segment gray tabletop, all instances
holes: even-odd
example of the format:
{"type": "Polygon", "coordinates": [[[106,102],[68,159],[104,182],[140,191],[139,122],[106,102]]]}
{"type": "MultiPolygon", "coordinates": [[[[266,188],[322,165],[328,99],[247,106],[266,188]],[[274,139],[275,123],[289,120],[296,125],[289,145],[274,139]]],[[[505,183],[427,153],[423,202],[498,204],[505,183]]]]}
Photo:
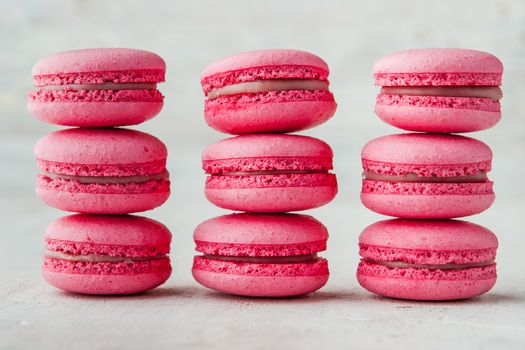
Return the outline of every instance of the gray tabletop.
{"type": "Polygon", "coordinates": [[[520,0],[483,1],[397,2],[328,1],[321,5],[303,1],[264,1],[264,5],[239,1],[208,2],[202,1],[27,1],[3,0],[0,13],[0,119],[0,155],[3,165],[0,174],[0,210],[3,224],[0,239],[0,349],[76,349],[203,348],[207,346],[223,349],[276,347],[290,349],[355,347],[361,349],[385,348],[426,349],[525,349],[525,237],[520,219],[525,216],[525,191],[520,173],[524,171],[525,127],[525,4],[520,0]],[[376,59],[400,48],[427,47],[463,47],[491,51],[505,63],[503,119],[494,129],[470,135],[487,142],[494,150],[494,168],[489,177],[495,181],[496,203],[489,211],[467,219],[487,227],[499,237],[498,267],[499,279],[493,291],[481,297],[461,302],[420,303],[379,298],[360,288],[354,276],[358,260],[357,236],[364,227],[385,217],[367,211],[359,202],[360,180],[360,149],[369,138],[401,132],[381,122],[372,112],[377,88],[372,85],[371,66],[376,59]],[[329,261],[332,276],[326,287],[317,293],[301,298],[272,300],[243,298],[220,294],[201,287],[191,277],[194,226],[207,218],[228,213],[209,204],[203,196],[204,175],[200,167],[200,152],[209,143],[228,136],[209,129],[203,119],[199,74],[208,63],[223,56],[248,49],[287,47],[312,51],[323,57],[331,67],[331,86],[339,105],[336,116],[324,125],[303,133],[324,139],[333,147],[340,190],[338,197],[325,207],[307,212],[322,221],[330,231],[329,249],[323,254],[329,261]],[[68,49],[105,46],[132,47],[153,50],[165,58],[168,66],[167,82],[159,87],[166,96],[164,111],[156,118],[136,128],[160,137],[169,147],[168,167],[173,179],[172,195],[163,207],[143,214],[163,222],[175,235],[172,246],[173,276],[165,285],[150,293],[129,297],[91,297],[66,294],[51,288],[41,279],[42,235],[47,224],[66,213],[44,206],[33,193],[36,168],[31,148],[39,137],[58,128],[34,120],[25,110],[25,94],[31,87],[31,67],[40,57],[68,49]]]}

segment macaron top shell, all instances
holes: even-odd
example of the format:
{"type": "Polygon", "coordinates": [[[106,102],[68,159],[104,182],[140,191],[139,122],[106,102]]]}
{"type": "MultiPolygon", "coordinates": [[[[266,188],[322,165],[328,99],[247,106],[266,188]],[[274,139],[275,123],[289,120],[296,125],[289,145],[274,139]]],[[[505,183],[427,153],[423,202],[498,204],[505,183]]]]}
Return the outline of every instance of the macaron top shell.
{"type": "Polygon", "coordinates": [[[416,250],[448,251],[467,250],[496,249],[498,244],[496,236],[489,230],[479,225],[464,221],[456,220],[417,220],[393,219],[389,220],[380,221],[369,226],[362,232],[359,238],[359,244],[364,245],[389,248],[416,250]]]}
{"type": "Polygon", "coordinates": [[[235,158],[254,157],[295,157],[299,156],[308,157],[333,157],[333,152],[328,144],[318,139],[311,137],[299,135],[277,134],[253,134],[239,136],[222,140],[207,147],[204,151],[202,157],[203,161],[209,160],[235,158]]]}
{"type": "Polygon", "coordinates": [[[126,215],[91,215],[78,214],[67,216],[57,219],[48,226],[45,232],[45,239],[61,240],[73,242],[113,245],[162,246],[169,246],[171,239],[171,232],[162,224],[154,220],[145,217],[126,215]]]}
{"type": "Polygon", "coordinates": [[[433,86],[437,85],[446,86],[470,86],[474,85],[485,86],[501,86],[501,77],[503,70],[502,62],[495,56],[486,52],[473,50],[452,48],[430,48],[428,49],[413,49],[396,52],[380,59],[374,64],[373,69],[376,85],[381,86],[433,86]],[[399,77],[400,74],[432,74],[426,77],[421,75],[417,78],[399,77]]]}
{"type": "Polygon", "coordinates": [[[238,244],[268,244],[277,245],[296,244],[320,241],[326,241],[328,237],[328,232],[325,226],[311,216],[296,214],[277,214],[273,215],[261,214],[251,214],[243,213],[220,216],[206,221],[197,226],[194,233],[194,240],[199,241],[238,244]]]}
{"type": "Polygon", "coordinates": [[[326,243],[328,236],[327,230],[320,222],[309,216],[296,214],[279,214],[275,215],[242,213],[222,216],[205,221],[198,226],[193,234],[196,244],[196,250],[205,254],[217,256],[272,257],[300,256],[316,254],[318,252],[326,250],[326,243]]]}
{"type": "Polygon", "coordinates": [[[327,171],[332,168],[333,152],[329,145],[318,139],[306,136],[282,134],[253,134],[239,136],[219,141],[207,147],[202,154],[203,169],[208,173],[213,173],[231,171],[253,171],[303,169],[327,171]]]}
{"type": "MultiPolygon", "coordinates": [[[[472,165],[474,174],[480,171],[489,171],[491,166],[492,152],[490,148],[484,143],[475,139],[456,135],[434,134],[414,133],[404,134],[390,135],[374,139],[366,144],[363,148],[361,153],[363,164],[370,161],[373,162],[407,164],[416,166],[421,165],[421,169],[413,169],[415,173],[421,172],[425,172],[425,166],[455,166],[472,165]]],[[[459,169],[457,174],[449,174],[449,176],[459,176],[464,175],[459,169]]]]}
{"type": "Polygon", "coordinates": [[[78,84],[101,83],[109,81],[116,83],[146,82],[153,83],[164,81],[166,65],[163,59],[156,54],[148,51],[125,48],[93,48],[68,51],[49,56],[38,61],[34,66],[32,70],[35,86],[71,84],[78,84]],[[96,73],[110,73],[105,76],[96,73]]]}
{"type": "Polygon", "coordinates": [[[153,136],[136,130],[111,128],[72,128],[53,132],[41,138],[35,145],[34,152],[38,160],[53,162],[91,165],[102,164],[108,165],[123,164],[132,164],[154,162],[160,162],[164,169],[167,156],[167,148],[160,140],[153,136]]]}
{"type": "Polygon", "coordinates": [[[205,95],[214,88],[236,83],[265,79],[313,79],[327,81],[329,70],[328,66],[324,60],[314,54],[304,51],[288,49],[270,49],[266,50],[261,50],[245,52],[226,57],[213,63],[205,68],[201,76],[201,81],[205,95]]]}

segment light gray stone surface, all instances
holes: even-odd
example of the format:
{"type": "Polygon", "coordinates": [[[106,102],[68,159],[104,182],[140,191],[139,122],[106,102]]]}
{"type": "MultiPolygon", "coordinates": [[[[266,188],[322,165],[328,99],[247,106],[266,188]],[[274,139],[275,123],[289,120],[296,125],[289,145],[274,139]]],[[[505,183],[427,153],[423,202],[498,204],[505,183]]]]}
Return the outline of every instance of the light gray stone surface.
{"type": "Polygon", "coordinates": [[[523,179],[525,139],[525,2],[520,0],[480,1],[327,1],[323,2],[267,0],[263,2],[233,1],[69,1],[1,0],[0,5],[0,160],[0,212],[3,220],[0,241],[0,349],[80,349],[271,348],[302,349],[306,348],[479,349],[525,349],[525,238],[522,221],[525,213],[523,179]],[[498,200],[489,211],[468,219],[492,229],[501,240],[498,259],[499,281],[490,294],[466,302],[418,303],[377,298],[359,287],[354,276],[358,260],[357,237],[365,226],[383,218],[361,207],[358,197],[360,186],[359,150],[368,139],[398,131],[375,118],[373,108],[376,91],[371,78],[371,66],[376,59],[393,51],[413,47],[465,47],[491,51],[505,63],[503,119],[493,130],[472,134],[492,146],[495,156],[493,173],[498,200]],[[200,221],[226,212],[211,206],[203,196],[204,175],[200,169],[200,151],[208,144],[226,136],[207,128],[203,119],[199,74],[208,63],[225,55],[250,49],[288,47],[310,50],[325,58],[331,67],[332,89],[340,105],[336,116],[329,123],[304,133],[324,139],[333,146],[341,193],[329,206],[309,212],[330,228],[329,250],[323,255],[329,259],[332,275],[328,285],[321,292],[302,298],[279,300],[265,300],[231,297],[205,290],[193,281],[190,272],[193,253],[192,230],[200,221]],[[167,82],[160,87],[167,97],[164,110],[157,118],[138,127],[163,139],[170,149],[169,167],[173,180],[173,194],[164,207],[145,214],[166,224],[173,231],[173,276],[164,287],[144,295],[125,298],[96,298],[68,295],[47,286],[40,277],[43,229],[51,220],[65,214],[42,205],[32,192],[36,170],[31,149],[37,138],[57,128],[32,119],[25,110],[25,95],[31,84],[30,67],[41,57],[61,50],[103,46],[134,47],[152,50],[164,57],[168,65],[167,82]]]}

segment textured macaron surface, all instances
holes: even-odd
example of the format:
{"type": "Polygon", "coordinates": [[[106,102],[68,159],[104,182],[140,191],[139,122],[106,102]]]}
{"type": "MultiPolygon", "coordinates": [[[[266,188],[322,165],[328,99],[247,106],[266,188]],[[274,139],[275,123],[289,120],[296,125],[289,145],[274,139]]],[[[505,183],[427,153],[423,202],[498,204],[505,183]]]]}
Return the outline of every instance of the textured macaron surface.
{"type": "Polygon", "coordinates": [[[202,154],[202,165],[205,172],[211,175],[206,178],[206,197],[217,206],[228,209],[252,212],[284,212],[311,209],[326,204],[334,198],[337,192],[337,182],[335,174],[329,172],[332,168],[332,149],[321,140],[305,136],[282,134],[255,134],[240,136],[220,141],[209,146],[202,154]]]}
{"type": "Polygon", "coordinates": [[[246,52],[223,58],[206,67],[201,76],[201,82],[205,95],[213,89],[237,83],[271,79],[311,79],[325,81],[327,82],[329,71],[327,64],[319,57],[315,55],[304,51],[285,49],[271,49],[246,52]]]}
{"type": "Polygon", "coordinates": [[[302,170],[327,171],[332,169],[332,163],[333,153],[329,145],[322,141],[311,137],[295,135],[263,134],[257,135],[245,135],[223,140],[209,146],[203,151],[202,158],[203,169],[208,173],[213,174],[228,172],[248,172],[282,170],[302,170]]]}
{"type": "Polygon", "coordinates": [[[484,293],[491,289],[497,278],[496,265],[494,261],[498,244],[496,236],[486,228],[465,221],[451,220],[410,220],[397,219],[381,221],[371,225],[362,232],[359,238],[360,255],[363,257],[357,269],[357,278],[360,284],[369,291],[385,296],[396,298],[416,300],[450,300],[470,298],[484,293]]]}
{"type": "Polygon", "coordinates": [[[325,250],[328,233],[325,226],[311,216],[295,214],[278,214],[274,215],[260,214],[233,214],[217,217],[203,222],[195,229],[194,238],[196,245],[196,250],[211,255],[238,256],[261,256],[265,257],[276,256],[291,256],[312,254],[325,250]]]}
{"type": "Polygon", "coordinates": [[[202,88],[205,95],[205,120],[209,126],[221,132],[242,135],[254,133],[280,133],[293,132],[311,128],[324,123],[334,115],[337,105],[333,95],[329,90],[329,70],[327,64],[318,56],[304,51],[285,49],[272,49],[246,52],[224,58],[212,64],[205,69],[201,77],[202,88]]]}
{"type": "Polygon", "coordinates": [[[491,170],[492,152],[488,146],[482,142],[474,139],[455,135],[431,134],[419,134],[415,133],[384,136],[370,141],[363,147],[361,155],[364,170],[378,174],[399,175],[414,174],[427,177],[437,176],[441,177],[473,175],[482,172],[487,172],[491,170]]]}
{"type": "MultiPolygon", "coordinates": [[[[496,266],[495,264],[479,267],[473,267],[461,269],[438,269],[416,268],[393,268],[380,264],[364,260],[359,263],[357,274],[359,279],[366,275],[377,279],[393,280],[401,284],[403,280],[414,280],[419,282],[430,281],[445,283],[455,281],[472,281],[471,285],[476,281],[486,281],[490,286],[488,289],[493,285],[497,276],[496,266]]],[[[474,295],[462,296],[447,299],[453,299],[469,297],[474,295]]],[[[438,292],[438,286],[434,284],[433,289],[438,292]]],[[[388,290],[377,294],[384,294],[388,295],[388,290]]],[[[412,292],[417,293],[417,287],[415,287],[412,292]]]]}
{"type": "Polygon", "coordinates": [[[500,60],[490,53],[475,50],[448,48],[432,48],[428,49],[414,49],[396,52],[378,60],[373,67],[375,82],[377,86],[497,86],[501,85],[503,66],[500,60]]]}
{"type": "Polygon", "coordinates": [[[124,215],[118,216],[96,215],[84,215],[80,214],[60,218],[49,225],[45,233],[45,247],[46,251],[43,264],[44,276],[52,285],[67,291],[90,294],[129,294],[151,289],[163,283],[171,273],[170,259],[167,255],[170,251],[171,233],[165,226],[158,222],[144,217],[124,215]]]}
{"type": "Polygon", "coordinates": [[[40,139],[35,146],[34,150],[40,170],[49,173],[77,176],[126,176],[158,174],[165,170],[167,149],[161,141],[151,135],[138,131],[126,129],[106,129],[82,128],[80,129],[72,129],[60,130],[47,135],[40,139]]]}
{"type": "Polygon", "coordinates": [[[267,277],[287,277],[310,276],[314,276],[329,275],[327,259],[318,258],[309,262],[297,263],[278,263],[274,264],[268,263],[262,263],[240,262],[235,261],[211,259],[200,256],[194,256],[193,269],[211,272],[236,275],[243,275],[267,277]]]}
{"type": "Polygon", "coordinates": [[[32,70],[35,86],[81,84],[101,84],[106,82],[121,83],[154,83],[164,81],[166,66],[164,60],[154,53],[142,50],[121,48],[97,48],[68,51],[56,54],[42,59],[35,64],[32,70]]]}
{"type": "MultiPolygon", "coordinates": [[[[468,97],[427,96],[391,94],[377,94],[376,104],[380,106],[400,107],[423,108],[441,108],[463,110],[471,110],[493,112],[500,112],[500,102],[488,98],[468,97]]],[[[398,112],[400,115],[402,112],[398,112]]]]}
{"type": "Polygon", "coordinates": [[[115,216],[105,215],[88,215],[78,214],[60,218],[56,220],[47,227],[45,234],[45,241],[46,249],[72,255],[94,255],[136,257],[154,257],[168,254],[171,240],[171,233],[164,225],[154,220],[144,217],[128,215],[115,216]]]}
{"type": "Polygon", "coordinates": [[[365,258],[377,261],[398,261],[410,264],[430,264],[434,265],[455,264],[470,264],[490,262],[495,259],[498,242],[496,236],[489,230],[481,226],[464,221],[454,220],[412,220],[395,219],[381,221],[373,224],[366,228],[359,237],[360,255],[365,258]]]}

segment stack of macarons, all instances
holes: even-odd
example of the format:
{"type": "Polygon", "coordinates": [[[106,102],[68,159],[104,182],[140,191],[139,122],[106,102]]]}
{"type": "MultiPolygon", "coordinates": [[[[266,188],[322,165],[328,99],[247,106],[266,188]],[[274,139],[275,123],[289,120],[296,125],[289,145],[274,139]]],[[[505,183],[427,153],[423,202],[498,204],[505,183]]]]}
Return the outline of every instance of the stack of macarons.
{"type": "Polygon", "coordinates": [[[316,254],[326,249],[328,233],[325,227],[311,216],[286,213],[319,207],[331,201],[337,193],[337,182],[332,170],[333,154],[329,145],[318,139],[307,136],[284,134],[314,127],[328,120],[335,113],[336,103],[329,88],[327,64],[320,58],[310,53],[296,50],[260,50],[229,56],[210,65],[203,72],[201,82],[205,96],[205,119],[209,126],[221,132],[240,135],[214,143],[205,149],[202,156],[202,167],[208,175],[205,186],[205,195],[210,202],[222,208],[246,213],[225,215],[205,221],[196,228],[194,235],[196,250],[203,254],[195,256],[192,272],[194,277],[200,284],[215,290],[236,295],[266,297],[279,297],[300,295],[320,289],[328,281],[329,273],[327,261],[316,254]]]}
{"type": "Polygon", "coordinates": [[[367,290],[388,297],[417,300],[443,300],[464,299],[482,294],[491,289],[496,280],[495,256],[498,243],[494,234],[487,229],[468,222],[449,219],[477,214],[490,207],[494,200],[493,184],[486,175],[491,169],[492,151],[486,144],[476,139],[450,134],[479,131],[490,128],[499,121],[502,76],[503,66],[499,59],[486,52],[461,49],[415,49],[395,53],[378,60],[374,66],[374,78],[381,91],[377,98],[375,112],[384,121],[401,129],[419,132],[384,136],[368,142],[362,150],[363,175],[361,201],[366,207],[375,212],[400,218],[378,222],[366,228],[359,238],[361,260],[357,272],[358,281],[367,290]]]}
{"type": "Polygon", "coordinates": [[[65,211],[79,213],[56,220],[46,230],[43,275],[50,284],[65,291],[86,294],[131,294],[155,288],[165,282],[171,274],[171,266],[169,258],[171,234],[165,226],[151,219],[126,214],[150,210],[163,204],[170,195],[169,175],[166,169],[167,148],[160,140],[146,133],[118,127],[139,124],[157,115],[163,107],[163,97],[156,84],[164,81],[166,67],[163,59],[156,54],[142,50],[102,48],[70,51],[49,56],[37,62],[32,71],[34,85],[39,89],[28,94],[28,109],[37,118],[48,123],[65,126],[76,127],[52,132],[39,140],[34,149],[39,170],[36,185],[37,195],[49,206],[65,211]]]}

